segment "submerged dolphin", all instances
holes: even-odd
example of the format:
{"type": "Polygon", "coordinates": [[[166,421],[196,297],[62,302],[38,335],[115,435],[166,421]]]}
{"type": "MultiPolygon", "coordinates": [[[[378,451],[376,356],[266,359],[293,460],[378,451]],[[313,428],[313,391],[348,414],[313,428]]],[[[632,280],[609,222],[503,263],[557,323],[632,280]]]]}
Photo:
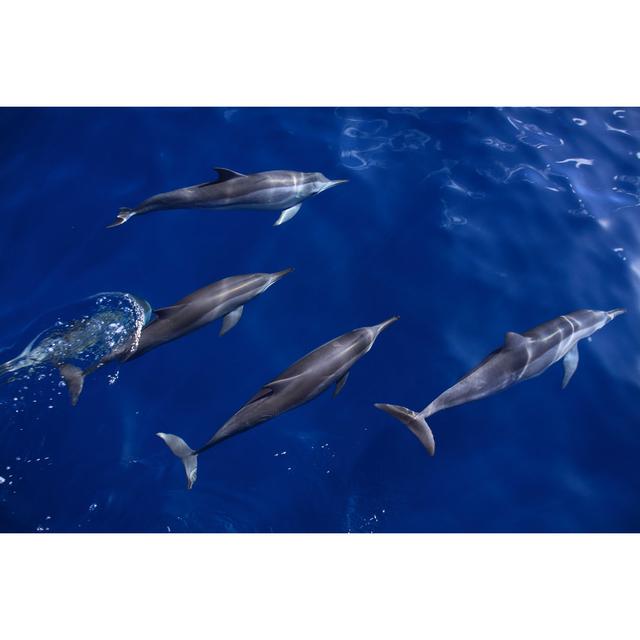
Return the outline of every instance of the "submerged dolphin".
{"type": "Polygon", "coordinates": [[[224,317],[220,332],[222,336],[236,325],[242,316],[244,305],[293,270],[290,268],[276,273],[260,273],[229,277],[213,283],[190,294],[172,306],[152,310],[156,318],[142,329],[137,343],[131,343],[112,352],[96,365],[85,370],[71,364],[64,364],[59,367],[62,376],[68,388],[72,405],[76,404],[81,393],[85,377],[103,365],[113,361],[128,362],[161,345],[186,335],[219,318],[224,317]]]}
{"type": "Polygon", "coordinates": [[[239,209],[278,210],[282,212],[274,225],[280,225],[298,214],[302,201],[348,180],[329,180],[322,173],[314,172],[308,173],[282,170],[270,171],[246,175],[232,170],[215,167],[218,178],[212,181],[152,196],[134,208],[121,208],[115,221],[109,227],[117,226],[126,222],[133,216],[161,210],[190,209],[214,209],[218,210],[239,209]]]}
{"type": "Polygon", "coordinates": [[[578,365],[578,342],[592,335],[625,310],[618,308],[610,311],[580,310],[559,317],[542,324],[522,334],[507,332],[503,346],[492,353],[454,385],[445,391],[419,413],[401,406],[388,404],[375,404],[376,407],[388,413],[402,422],[413,432],[431,455],[435,454],[435,441],[426,419],[437,412],[495,394],[519,382],[539,375],[563,358],[564,370],[562,388],[566,387],[578,365]]]}
{"type": "MultiPolygon", "coordinates": [[[[47,364],[59,368],[70,360],[86,358],[102,341],[109,340],[119,348],[125,348],[129,341],[120,339],[123,334],[122,317],[117,309],[101,309],[96,312],[65,323],[60,320],[52,327],[38,334],[23,350],[18,356],[0,365],[0,376],[15,373],[22,370],[47,364]]],[[[140,310],[142,323],[148,322],[152,313],[151,307],[147,301],[132,294],[117,294],[133,301],[140,310]]],[[[94,298],[115,295],[107,293],[94,296],[94,298]]],[[[14,378],[10,378],[5,382],[12,382],[14,378]]]]}
{"type": "Polygon", "coordinates": [[[342,335],[319,347],[293,364],[273,380],[265,385],[238,411],[199,449],[193,450],[179,436],[163,433],[156,433],[183,463],[187,479],[187,485],[190,490],[196,480],[198,455],[232,436],[239,434],[285,412],[308,402],[336,383],[334,396],[340,392],[346,381],[352,366],[370,350],[380,332],[399,318],[393,317],[377,325],[357,329],[342,335]]]}

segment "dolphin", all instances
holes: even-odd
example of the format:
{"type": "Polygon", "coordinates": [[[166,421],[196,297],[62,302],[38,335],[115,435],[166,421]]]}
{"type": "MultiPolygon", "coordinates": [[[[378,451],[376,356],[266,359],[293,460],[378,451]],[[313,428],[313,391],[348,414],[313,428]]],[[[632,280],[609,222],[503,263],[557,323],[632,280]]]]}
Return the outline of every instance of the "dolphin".
{"type": "Polygon", "coordinates": [[[330,180],[321,173],[315,172],[302,172],[282,170],[268,171],[246,175],[229,169],[215,167],[218,177],[212,181],[155,195],[145,200],[134,208],[121,208],[116,219],[108,228],[120,225],[126,222],[133,216],[161,210],[190,209],[214,209],[219,210],[240,209],[263,210],[279,210],[281,213],[274,226],[280,225],[295,216],[300,209],[302,201],[327,189],[346,182],[348,180],[330,180]]]}
{"type": "Polygon", "coordinates": [[[155,318],[143,328],[136,342],[131,342],[110,353],[93,366],[85,370],[71,364],[60,364],[59,369],[68,389],[72,405],[76,405],[82,390],[85,377],[103,365],[113,361],[128,362],[163,344],[170,342],[188,334],[219,318],[223,318],[220,334],[222,336],[235,326],[241,318],[245,304],[263,292],[294,269],[289,268],[282,271],[273,273],[259,273],[229,277],[208,285],[190,294],[170,307],[159,308],[152,310],[155,318]]]}
{"type": "Polygon", "coordinates": [[[490,354],[478,365],[419,412],[397,405],[379,403],[374,406],[388,413],[405,424],[420,441],[431,456],[435,454],[435,439],[425,419],[437,412],[493,395],[521,381],[538,376],[556,362],[563,360],[564,370],[562,389],[566,387],[579,364],[578,342],[596,332],[617,316],[625,313],[625,309],[617,308],[610,311],[588,310],[578,310],[546,322],[522,334],[508,332],[505,337],[504,345],[490,354]]]}
{"type": "Polygon", "coordinates": [[[225,423],[206,443],[196,450],[191,449],[183,439],[175,435],[160,432],[156,434],[183,463],[187,479],[187,488],[191,489],[196,480],[198,455],[227,439],[252,428],[285,412],[309,402],[335,383],[334,397],[340,392],[345,384],[352,366],[370,350],[380,332],[398,319],[396,315],[377,325],[357,329],[342,335],[319,347],[296,362],[274,379],[266,384],[225,423]]]}

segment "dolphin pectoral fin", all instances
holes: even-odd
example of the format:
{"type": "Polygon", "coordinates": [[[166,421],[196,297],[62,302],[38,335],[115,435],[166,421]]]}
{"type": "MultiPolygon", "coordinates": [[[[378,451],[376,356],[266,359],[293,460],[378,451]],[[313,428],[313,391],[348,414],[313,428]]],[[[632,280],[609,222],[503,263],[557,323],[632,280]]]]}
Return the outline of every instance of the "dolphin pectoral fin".
{"type": "Polygon", "coordinates": [[[274,224],[274,226],[278,226],[291,219],[297,214],[301,207],[302,203],[298,203],[298,204],[285,210],[281,212],[280,216],[274,224]]]}
{"type": "Polygon", "coordinates": [[[340,392],[344,386],[346,382],[350,372],[348,371],[337,381],[336,386],[334,392],[333,397],[336,397],[340,392]]]}
{"type": "Polygon", "coordinates": [[[244,177],[247,175],[230,169],[218,167],[214,167],[214,171],[215,170],[219,177],[218,182],[226,181],[235,178],[240,177],[244,177]]]}
{"type": "Polygon", "coordinates": [[[67,364],[62,364],[57,367],[67,387],[72,406],[76,406],[78,400],[83,388],[84,380],[84,371],[75,365],[67,364]]]}
{"type": "Polygon", "coordinates": [[[564,373],[562,383],[562,390],[566,387],[576,370],[579,362],[579,355],[578,346],[577,344],[564,356],[563,361],[564,373]]]}
{"type": "Polygon", "coordinates": [[[167,317],[183,308],[186,305],[181,304],[175,305],[162,308],[153,309],[153,313],[160,319],[166,318],[167,317]]]}
{"type": "Polygon", "coordinates": [[[426,421],[421,413],[417,413],[407,408],[397,405],[385,404],[380,403],[373,405],[377,408],[396,418],[408,427],[412,433],[416,436],[425,448],[430,456],[433,456],[435,452],[435,442],[433,434],[426,421]]]}
{"type": "Polygon", "coordinates": [[[504,344],[507,349],[515,349],[521,347],[527,341],[526,337],[514,332],[506,332],[505,337],[504,344]]]}
{"type": "Polygon", "coordinates": [[[239,306],[231,312],[224,317],[221,329],[219,335],[222,336],[226,334],[230,330],[238,323],[242,315],[244,306],[239,306]]]}
{"type": "Polygon", "coordinates": [[[185,441],[176,435],[159,432],[155,434],[162,439],[174,455],[180,459],[184,466],[185,473],[187,478],[187,488],[191,489],[197,478],[197,453],[188,446],[185,441]]]}

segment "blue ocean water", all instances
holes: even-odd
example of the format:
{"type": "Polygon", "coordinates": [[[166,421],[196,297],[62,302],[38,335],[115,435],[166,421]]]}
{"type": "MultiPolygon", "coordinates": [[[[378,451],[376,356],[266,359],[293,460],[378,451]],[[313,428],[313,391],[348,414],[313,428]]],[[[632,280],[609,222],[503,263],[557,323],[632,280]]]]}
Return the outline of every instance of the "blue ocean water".
{"type": "Polygon", "coordinates": [[[55,369],[4,384],[0,390],[0,530],[24,532],[623,532],[640,531],[640,353],[640,221],[640,109],[339,108],[83,109],[0,109],[1,276],[0,361],[10,359],[60,316],[75,318],[101,292],[129,292],[163,308],[202,286],[229,275],[296,268],[294,272],[248,305],[239,324],[222,339],[213,325],[120,366],[106,366],[88,378],[79,404],[72,408],[55,369]],[[502,343],[506,331],[523,331],[575,308],[611,309],[620,305],[629,311],[582,344],[579,368],[568,387],[561,391],[562,365],[491,398],[439,413],[430,419],[438,450],[431,459],[407,429],[373,407],[373,402],[392,402],[419,410],[502,343]],[[262,385],[313,348],[353,328],[377,323],[396,313],[401,316],[356,366],[338,398],[330,393],[224,443],[201,456],[197,485],[187,492],[181,466],[154,433],[175,432],[200,445],[262,385]],[[152,194],[213,179],[213,165],[248,173],[272,169],[315,171],[350,182],[307,201],[294,219],[274,229],[275,212],[180,211],[152,214],[107,231],[119,207],[132,206],[152,194]]]}

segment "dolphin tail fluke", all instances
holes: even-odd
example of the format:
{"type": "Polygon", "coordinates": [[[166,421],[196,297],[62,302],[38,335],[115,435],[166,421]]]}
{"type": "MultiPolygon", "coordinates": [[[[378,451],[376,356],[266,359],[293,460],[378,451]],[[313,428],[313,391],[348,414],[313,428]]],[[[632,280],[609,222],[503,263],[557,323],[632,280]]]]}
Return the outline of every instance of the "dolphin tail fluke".
{"type": "Polygon", "coordinates": [[[187,488],[191,489],[196,481],[197,477],[197,453],[189,447],[185,441],[176,435],[159,432],[156,435],[162,439],[174,455],[182,461],[187,479],[187,488]]]}
{"type": "Polygon", "coordinates": [[[129,220],[132,216],[136,214],[135,210],[128,208],[120,208],[115,221],[111,224],[106,227],[108,228],[112,228],[123,224],[129,220]]]}
{"type": "Polygon", "coordinates": [[[396,405],[379,403],[374,405],[377,408],[396,418],[408,427],[413,434],[417,437],[430,455],[433,456],[435,452],[435,442],[433,434],[424,417],[421,413],[417,413],[407,408],[396,405]]]}
{"type": "Polygon", "coordinates": [[[78,400],[83,388],[85,375],[82,369],[72,364],[63,364],[58,366],[59,371],[67,387],[72,406],[76,406],[78,400]]]}
{"type": "MultiPolygon", "coordinates": [[[[0,379],[7,375],[15,371],[18,367],[16,366],[18,362],[18,358],[14,358],[6,362],[0,366],[0,379]]],[[[5,380],[5,382],[10,382],[10,380],[5,380]]]]}

